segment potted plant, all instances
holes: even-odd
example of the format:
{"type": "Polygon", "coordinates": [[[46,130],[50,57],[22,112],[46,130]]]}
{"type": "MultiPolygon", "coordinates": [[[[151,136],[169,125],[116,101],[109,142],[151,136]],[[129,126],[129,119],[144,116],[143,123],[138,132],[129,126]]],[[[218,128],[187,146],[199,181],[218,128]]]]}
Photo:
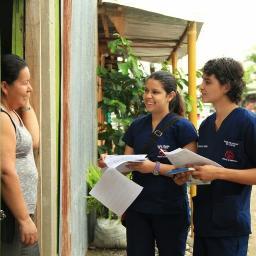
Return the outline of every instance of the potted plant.
{"type": "MultiPolygon", "coordinates": [[[[87,193],[87,204],[88,236],[88,244],[93,243],[94,246],[101,248],[126,248],[126,243],[125,228],[121,224],[120,220],[117,215],[112,212],[102,204],[96,199],[87,193]]],[[[100,179],[102,175],[102,171],[98,166],[94,165],[90,165],[87,169],[86,177],[87,191],[89,192],[95,185],[100,179]]]]}
{"type": "Polygon", "coordinates": [[[86,198],[87,200],[87,223],[88,241],[89,245],[94,239],[94,229],[96,224],[96,220],[97,216],[100,216],[104,214],[105,210],[103,205],[96,199],[90,195],[89,196],[89,192],[93,187],[99,180],[102,174],[100,169],[98,166],[94,165],[90,165],[87,170],[86,173],[87,194],[86,198]]]}

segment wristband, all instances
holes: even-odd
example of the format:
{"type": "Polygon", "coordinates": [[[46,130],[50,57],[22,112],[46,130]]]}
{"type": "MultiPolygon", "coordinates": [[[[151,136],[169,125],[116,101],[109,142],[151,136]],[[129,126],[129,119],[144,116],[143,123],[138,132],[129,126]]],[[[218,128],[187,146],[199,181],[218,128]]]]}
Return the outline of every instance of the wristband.
{"type": "Polygon", "coordinates": [[[160,174],[160,162],[157,161],[155,164],[155,167],[152,173],[154,174],[152,175],[156,175],[156,176],[160,174]]]}

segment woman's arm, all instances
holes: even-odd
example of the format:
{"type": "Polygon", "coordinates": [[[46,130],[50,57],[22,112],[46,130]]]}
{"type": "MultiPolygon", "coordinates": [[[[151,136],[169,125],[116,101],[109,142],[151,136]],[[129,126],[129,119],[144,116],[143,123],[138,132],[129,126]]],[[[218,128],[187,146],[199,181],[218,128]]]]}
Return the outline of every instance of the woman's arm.
{"type": "Polygon", "coordinates": [[[197,142],[194,141],[184,146],[183,148],[185,148],[191,151],[196,153],[197,151],[197,142]]]}
{"type": "Polygon", "coordinates": [[[33,244],[37,239],[37,230],[35,225],[31,219],[28,212],[22,193],[21,189],[18,175],[17,175],[15,163],[16,163],[16,139],[15,130],[11,122],[9,117],[4,113],[0,113],[0,136],[1,172],[1,187],[2,197],[9,208],[20,225],[21,239],[25,244],[33,244]]]}
{"type": "Polygon", "coordinates": [[[134,149],[131,147],[127,145],[125,147],[124,154],[127,155],[133,155],[134,153],[134,149]]]}
{"type": "Polygon", "coordinates": [[[224,180],[237,183],[249,185],[255,185],[256,183],[256,168],[240,170],[236,169],[230,169],[221,167],[217,167],[210,165],[205,165],[203,166],[194,166],[195,170],[195,171],[192,172],[192,176],[195,178],[200,179],[204,181],[211,181],[217,179],[224,180]]]}
{"type": "Polygon", "coordinates": [[[34,110],[29,103],[28,103],[26,107],[18,110],[19,111],[17,111],[21,118],[24,124],[30,133],[32,137],[33,143],[33,148],[34,150],[39,148],[39,136],[40,138],[39,130],[39,126],[37,118],[34,110]]]}
{"type": "MultiPolygon", "coordinates": [[[[142,173],[152,173],[155,167],[156,167],[156,163],[149,160],[146,160],[140,163],[132,163],[128,165],[127,165],[130,169],[134,169],[142,173]]],[[[160,164],[159,173],[161,175],[166,175],[167,172],[176,168],[174,165],[168,164],[162,164],[162,163],[160,164]]],[[[196,152],[197,148],[197,143],[194,141],[184,146],[184,148],[186,148],[194,152],[196,152]]],[[[132,154],[134,153],[133,148],[130,147],[126,145],[125,150],[125,154],[132,154]]]]}

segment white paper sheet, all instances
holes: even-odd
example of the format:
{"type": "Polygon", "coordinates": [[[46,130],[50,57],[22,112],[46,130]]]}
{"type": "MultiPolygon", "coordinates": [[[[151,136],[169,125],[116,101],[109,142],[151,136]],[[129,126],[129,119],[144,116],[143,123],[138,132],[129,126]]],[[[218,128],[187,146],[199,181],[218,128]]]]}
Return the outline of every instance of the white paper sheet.
{"type": "Polygon", "coordinates": [[[111,168],[107,168],[104,172],[101,178],[92,189],[89,194],[96,198],[98,200],[104,205],[119,216],[121,216],[142,191],[143,187],[142,187],[129,179],[125,176],[115,169],[111,168]]]}
{"type": "MultiPolygon", "coordinates": [[[[189,164],[198,165],[203,165],[207,164],[219,167],[221,167],[221,165],[209,159],[195,153],[187,149],[177,148],[179,149],[174,150],[170,152],[164,152],[167,157],[171,163],[177,167],[184,167],[189,164]]],[[[210,181],[202,181],[199,179],[192,178],[191,174],[187,183],[189,184],[202,185],[207,185],[211,183],[210,181]]]]}
{"type": "Polygon", "coordinates": [[[221,167],[219,164],[209,159],[195,153],[187,149],[177,148],[179,149],[174,150],[170,152],[164,152],[167,157],[171,163],[177,167],[184,167],[189,164],[198,165],[203,165],[207,164],[216,166],[221,167]]]}
{"type": "Polygon", "coordinates": [[[122,173],[127,173],[133,171],[128,168],[125,166],[129,163],[127,162],[140,162],[145,160],[146,159],[146,155],[144,154],[140,154],[142,155],[107,155],[104,161],[106,162],[107,167],[114,168],[121,172],[122,173]]]}

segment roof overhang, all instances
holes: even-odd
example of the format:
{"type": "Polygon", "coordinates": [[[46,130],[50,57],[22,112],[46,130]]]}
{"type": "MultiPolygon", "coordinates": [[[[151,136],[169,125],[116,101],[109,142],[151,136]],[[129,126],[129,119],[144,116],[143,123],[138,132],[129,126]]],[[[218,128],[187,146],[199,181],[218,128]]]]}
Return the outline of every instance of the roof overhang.
{"type": "MultiPolygon", "coordinates": [[[[141,9],[102,1],[102,2],[99,6],[99,40],[100,44],[107,44],[108,41],[113,39],[112,35],[116,32],[128,39],[132,41],[132,47],[135,54],[137,56],[142,60],[151,62],[160,63],[166,60],[170,59],[172,52],[177,51],[177,57],[180,58],[187,55],[187,35],[189,24],[193,21],[172,17],[165,15],[148,11],[141,9]]],[[[193,20],[197,26],[197,37],[203,24],[203,23],[199,21],[197,22],[193,20]]]]}

